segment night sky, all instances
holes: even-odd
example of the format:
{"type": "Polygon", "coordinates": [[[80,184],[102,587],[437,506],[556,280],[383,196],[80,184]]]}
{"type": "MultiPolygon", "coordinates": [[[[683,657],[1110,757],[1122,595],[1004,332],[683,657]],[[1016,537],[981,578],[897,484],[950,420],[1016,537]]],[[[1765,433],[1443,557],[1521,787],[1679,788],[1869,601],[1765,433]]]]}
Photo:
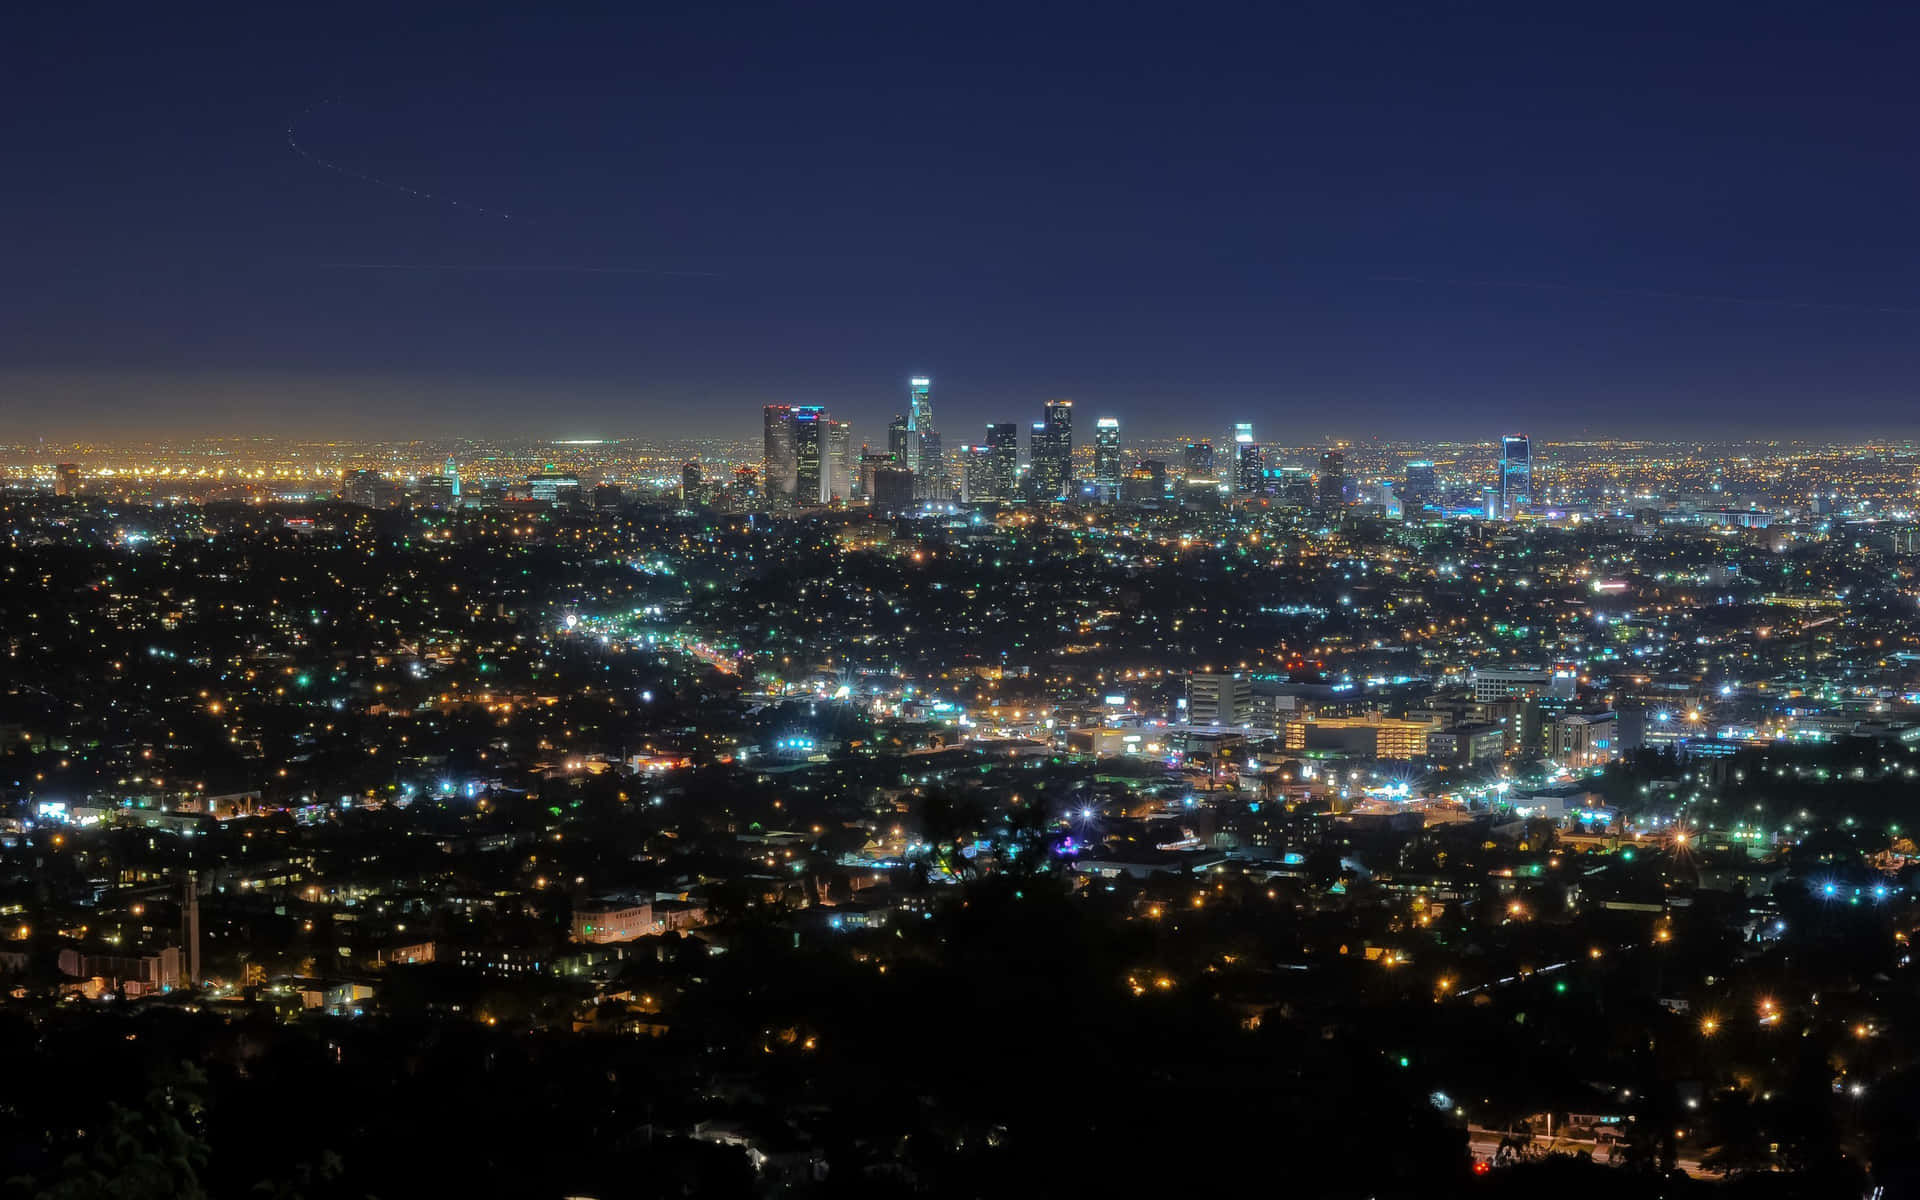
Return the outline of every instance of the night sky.
{"type": "Polygon", "coordinates": [[[0,30],[6,182],[0,189],[0,436],[143,430],[384,434],[751,432],[763,402],[824,403],[878,441],[913,372],[933,374],[941,428],[960,441],[990,418],[1031,421],[1049,395],[1145,429],[1208,432],[1250,418],[1264,440],[1416,435],[1914,432],[1920,365],[1920,9],[1795,3],[1385,5],[651,4],[407,7],[380,5],[36,5],[0,30]]]}

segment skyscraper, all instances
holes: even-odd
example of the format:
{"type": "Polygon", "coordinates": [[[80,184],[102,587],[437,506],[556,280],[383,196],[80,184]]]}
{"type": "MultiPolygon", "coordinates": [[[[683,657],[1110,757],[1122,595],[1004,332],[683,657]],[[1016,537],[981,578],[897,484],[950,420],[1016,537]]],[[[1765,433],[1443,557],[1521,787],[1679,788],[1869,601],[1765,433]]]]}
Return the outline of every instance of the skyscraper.
{"type": "Polygon", "coordinates": [[[698,461],[688,461],[682,467],[681,501],[686,504],[697,504],[702,498],[702,473],[698,461]]]}
{"type": "Polygon", "coordinates": [[[1410,513],[1432,503],[1437,499],[1438,491],[1434,463],[1429,460],[1414,460],[1405,463],[1403,480],[1399,490],[1399,497],[1405,512],[1410,513]]]}
{"type": "Polygon", "coordinates": [[[54,479],[54,494],[59,497],[70,497],[78,494],[80,482],[80,467],[74,463],[60,463],[55,466],[54,479]]]}
{"type": "Polygon", "coordinates": [[[1234,431],[1235,457],[1234,492],[1244,495],[1258,494],[1263,488],[1264,457],[1260,445],[1254,441],[1253,428],[1250,423],[1238,423],[1234,431]]]}
{"type": "Polygon", "coordinates": [[[822,503],[827,483],[824,427],[829,424],[824,409],[818,406],[793,406],[793,419],[795,458],[794,485],[791,502],[796,507],[810,507],[822,503]]]}
{"type": "Polygon", "coordinates": [[[1118,418],[1102,417],[1096,420],[1094,456],[1094,478],[1104,502],[1116,496],[1122,475],[1120,431],[1118,418]]]}
{"type": "Polygon", "coordinates": [[[1184,468],[1186,476],[1191,479],[1214,479],[1214,451],[1211,441],[1203,440],[1187,444],[1184,453],[1184,468]]]}
{"type": "Polygon", "coordinates": [[[874,470],[870,504],[871,508],[878,512],[893,515],[911,511],[913,507],[913,473],[903,468],[891,469],[883,467],[874,470]]]}
{"type": "Polygon", "coordinates": [[[956,455],[960,468],[960,499],[966,503],[979,503],[1000,499],[995,485],[993,451],[988,445],[963,445],[956,448],[956,455]]]}
{"type": "Polygon", "coordinates": [[[931,397],[931,382],[929,377],[911,377],[910,384],[905,465],[917,474],[923,470],[924,435],[935,430],[931,397]]]}
{"type": "Polygon", "coordinates": [[[461,483],[457,463],[454,456],[450,454],[445,461],[443,472],[450,497],[457,501],[461,495],[461,483]]]}
{"type": "Polygon", "coordinates": [[[887,452],[893,459],[896,465],[905,466],[907,462],[907,450],[910,439],[909,434],[909,417],[897,413],[888,427],[888,437],[887,452]]]}
{"type": "Polygon", "coordinates": [[[1510,516],[1532,504],[1533,496],[1530,457],[1530,441],[1526,434],[1509,434],[1502,438],[1500,482],[1500,503],[1501,515],[1510,516]]]}
{"type": "Polygon", "coordinates": [[[892,454],[862,453],[857,466],[857,488],[860,499],[870,505],[874,498],[874,477],[876,472],[883,470],[903,470],[892,454]]]}
{"type": "Polygon", "coordinates": [[[920,467],[916,475],[916,489],[923,498],[938,501],[950,500],[953,490],[952,481],[943,445],[942,435],[936,430],[922,428],[917,434],[920,454],[920,467]]]}
{"type": "Polygon", "coordinates": [[[1320,475],[1318,483],[1318,510],[1325,512],[1331,512],[1343,507],[1346,501],[1346,481],[1344,456],[1340,451],[1330,450],[1322,454],[1320,461],[1320,475]]]}
{"type": "Polygon", "coordinates": [[[828,504],[836,500],[844,504],[852,497],[852,482],[856,468],[851,441],[851,422],[830,420],[826,422],[826,460],[823,472],[821,501],[828,504]]]}
{"type": "Polygon", "coordinates": [[[1007,501],[1014,498],[1018,471],[1018,431],[1015,422],[988,424],[986,444],[990,455],[993,499],[1007,501]]]}
{"type": "Polygon", "coordinates": [[[1072,400],[1049,401],[1045,407],[1045,420],[1034,425],[1031,449],[1032,475],[1036,497],[1045,500],[1063,499],[1067,496],[1072,477],[1072,400]]]}
{"type": "Polygon", "coordinates": [[[795,407],[788,405],[767,405],[764,409],[764,428],[762,489],[770,508],[792,508],[797,484],[797,448],[795,432],[795,407]]]}

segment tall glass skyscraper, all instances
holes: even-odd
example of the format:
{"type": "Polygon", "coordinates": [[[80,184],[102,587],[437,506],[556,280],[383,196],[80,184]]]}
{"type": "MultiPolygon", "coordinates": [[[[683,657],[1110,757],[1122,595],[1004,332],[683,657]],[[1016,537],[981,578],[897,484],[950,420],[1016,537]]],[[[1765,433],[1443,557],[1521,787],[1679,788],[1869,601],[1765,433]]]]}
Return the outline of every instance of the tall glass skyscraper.
{"type": "Polygon", "coordinates": [[[994,499],[1004,501],[1014,499],[1018,467],[1018,433],[1016,424],[1010,422],[988,424],[986,443],[989,454],[991,485],[994,499]]]}
{"type": "Polygon", "coordinates": [[[1211,442],[1203,440],[1187,444],[1184,451],[1184,468],[1186,476],[1191,479],[1210,479],[1214,477],[1214,450],[1211,442]]]}
{"type": "Polygon", "coordinates": [[[1102,491],[1102,499],[1110,499],[1109,490],[1116,493],[1121,481],[1121,448],[1119,420],[1112,417],[1100,417],[1096,422],[1094,457],[1094,480],[1102,491]]]}
{"type": "Polygon", "coordinates": [[[887,454],[891,455],[896,465],[904,468],[908,460],[908,446],[911,440],[909,432],[909,416],[896,414],[888,428],[887,454]]]}
{"type": "Polygon", "coordinates": [[[907,419],[907,437],[905,465],[916,473],[922,470],[922,435],[935,429],[931,397],[931,381],[929,377],[911,377],[907,419]]]}
{"type": "Polygon", "coordinates": [[[764,412],[762,491],[772,508],[792,507],[797,481],[796,476],[797,460],[795,434],[794,407],[790,405],[766,405],[764,412]]]}
{"type": "Polygon", "coordinates": [[[830,424],[821,406],[769,405],[764,407],[763,490],[770,508],[780,510],[813,506],[823,503],[828,493],[824,490],[830,482],[826,473],[827,436],[823,427],[830,424]]]}
{"type": "Polygon", "coordinates": [[[829,503],[836,499],[845,504],[852,496],[852,482],[856,473],[850,421],[827,420],[825,462],[822,475],[821,503],[829,503]]]}
{"type": "Polygon", "coordinates": [[[1072,400],[1049,401],[1045,407],[1045,419],[1034,426],[1031,449],[1032,471],[1036,497],[1045,500],[1057,500],[1066,498],[1072,477],[1072,400]]]}
{"type": "Polygon", "coordinates": [[[825,428],[829,423],[821,406],[793,406],[793,435],[795,455],[794,485],[791,503],[797,507],[809,507],[822,503],[823,489],[827,486],[825,428]]]}
{"type": "Polygon", "coordinates": [[[1346,504],[1346,478],[1344,456],[1340,451],[1330,450],[1321,455],[1318,485],[1318,508],[1324,512],[1335,511],[1346,504]]]}
{"type": "Polygon", "coordinates": [[[1523,434],[1510,435],[1502,437],[1500,485],[1500,506],[1502,515],[1510,516],[1533,503],[1529,437],[1523,434]]]}
{"type": "Polygon", "coordinates": [[[1235,460],[1234,490],[1242,495],[1256,494],[1263,489],[1264,458],[1262,449],[1254,439],[1253,426],[1249,423],[1239,423],[1234,426],[1235,460]]]}
{"type": "Polygon", "coordinates": [[[1431,460],[1412,460],[1405,464],[1403,481],[1400,487],[1399,496],[1406,511],[1412,511],[1434,502],[1438,494],[1435,466],[1431,460]]]}

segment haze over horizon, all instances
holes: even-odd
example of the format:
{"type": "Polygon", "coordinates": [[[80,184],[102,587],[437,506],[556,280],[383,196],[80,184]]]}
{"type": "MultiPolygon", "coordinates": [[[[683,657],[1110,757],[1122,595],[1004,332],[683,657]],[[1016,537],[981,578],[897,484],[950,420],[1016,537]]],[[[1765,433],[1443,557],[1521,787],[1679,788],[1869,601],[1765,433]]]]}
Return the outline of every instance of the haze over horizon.
{"type": "Polygon", "coordinates": [[[988,420],[1032,421],[1046,397],[1067,396],[1143,435],[1207,430],[1250,419],[1279,444],[1370,435],[1483,439],[1516,428],[1539,437],[1904,434],[1920,369],[1912,116],[1920,97],[1905,51],[1920,28],[1916,13],[1815,14],[1789,5],[1632,6],[1574,11],[1223,5],[1181,24],[1104,6],[982,6],[946,13],[853,5],[808,11],[721,4],[662,11],[529,14],[486,5],[393,15],[373,5],[232,14],[72,5],[22,14],[1,90],[21,121],[8,142],[21,186],[0,199],[13,243],[0,329],[0,406],[15,437],[238,432],[325,436],[752,434],[764,402],[821,403],[877,441],[915,372],[934,376],[939,423],[959,438],[988,420]]]}

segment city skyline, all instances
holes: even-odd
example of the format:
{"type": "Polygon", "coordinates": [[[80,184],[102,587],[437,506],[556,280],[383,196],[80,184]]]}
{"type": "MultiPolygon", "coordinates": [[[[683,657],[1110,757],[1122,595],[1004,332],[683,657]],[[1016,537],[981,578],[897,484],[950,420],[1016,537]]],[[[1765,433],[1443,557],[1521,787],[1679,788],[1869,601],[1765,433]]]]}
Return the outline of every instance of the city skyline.
{"type": "Polygon", "coordinates": [[[1911,428],[1920,304],[1907,272],[1920,171],[1900,149],[1915,83],[1899,50],[1920,27],[1909,11],[1811,24],[1782,11],[1712,2],[1675,11],[1384,14],[1360,7],[1227,10],[1172,37],[1147,15],[989,8],[911,21],[857,4],[808,18],[727,9],[566,17],[469,7],[458,22],[395,22],[355,8],[228,23],[44,8],[13,30],[23,66],[0,85],[25,122],[11,150],[24,187],[5,200],[17,241],[0,326],[0,401],[14,430],[83,435],[133,429],[331,433],[343,422],[397,435],[452,430],[602,436],[648,426],[689,434],[702,413],[817,403],[870,428],[894,412],[896,379],[920,370],[942,379],[943,423],[964,430],[1051,396],[1069,396],[1144,430],[1167,409],[1350,435],[1371,426],[1434,437],[1458,422],[1559,436],[1612,431],[1893,434],[1911,428]]]}
{"type": "Polygon", "coordinates": [[[133,5],[81,1],[8,12],[0,377],[0,1194],[64,1199],[975,1200],[980,1196],[1178,1197],[1254,1179],[1310,1200],[1920,1200],[1920,290],[1918,9],[1754,3],[889,3],[133,5]]]}

